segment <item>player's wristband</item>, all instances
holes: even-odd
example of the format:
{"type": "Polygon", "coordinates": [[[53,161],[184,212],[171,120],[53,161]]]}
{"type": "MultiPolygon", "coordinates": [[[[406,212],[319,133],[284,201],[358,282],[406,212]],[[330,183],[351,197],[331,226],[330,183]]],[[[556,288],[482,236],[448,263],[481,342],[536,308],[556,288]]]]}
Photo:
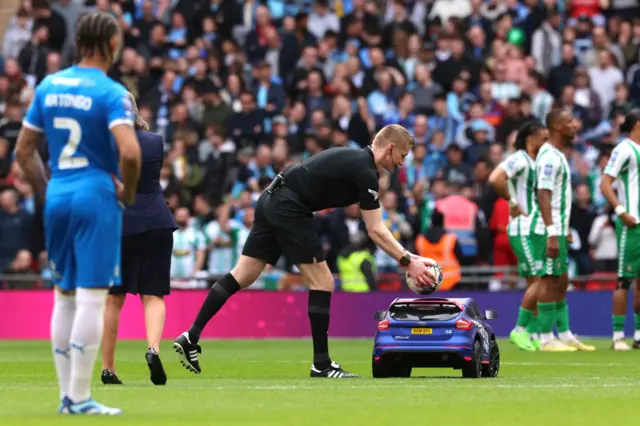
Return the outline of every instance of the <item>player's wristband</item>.
{"type": "Polygon", "coordinates": [[[619,216],[624,213],[626,213],[626,209],[622,205],[618,205],[614,210],[615,214],[619,216]]]}
{"type": "Polygon", "coordinates": [[[514,208],[518,206],[518,202],[512,198],[508,201],[510,207],[514,208]]]}
{"type": "Polygon", "coordinates": [[[547,234],[549,237],[558,236],[558,231],[554,224],[546,227],[547,234]]]}

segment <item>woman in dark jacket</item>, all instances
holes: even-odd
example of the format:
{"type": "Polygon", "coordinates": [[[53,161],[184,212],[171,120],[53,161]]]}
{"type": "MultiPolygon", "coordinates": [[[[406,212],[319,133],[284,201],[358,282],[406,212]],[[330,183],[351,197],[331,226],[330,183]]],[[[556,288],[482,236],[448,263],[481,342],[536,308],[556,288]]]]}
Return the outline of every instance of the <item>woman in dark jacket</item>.
{"type": "Polygon", "coordinates": [[[170,274],[171,254],[173,246],[173,232],[177,227],[173,216],[166,203],[159,181],[164,155],[164,146],[162,136],[148,132],[149,126],[140,116],[133,96],[129,94],[136,117],[135,127],[142,154],[142,165],[135,203],[124,211],[121,251],[121,267],[120,276],[116,276],[115,280],[122,279],[122,285],[111,289],[106,305],[102,352],[103,363],[102,380],[103,384],[122,384],[115,372],[115,351],[120,313],[127,294],[140,295],[144,308],[148,349],[146,353],[146,359],[151,375],[151,381],[157,385],[164,385],[167,379],[159,355],[159,347],[165,320],[165,308],[164,297],[170,293],[170,274]]]}

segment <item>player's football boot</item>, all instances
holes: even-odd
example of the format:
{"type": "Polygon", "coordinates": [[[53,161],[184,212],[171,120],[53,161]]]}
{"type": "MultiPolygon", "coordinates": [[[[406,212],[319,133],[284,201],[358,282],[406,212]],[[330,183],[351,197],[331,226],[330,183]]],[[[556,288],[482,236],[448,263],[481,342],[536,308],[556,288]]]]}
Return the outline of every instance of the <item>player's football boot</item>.
{"type": "Polygon", "coordinates": [[[519,348],[526,351],[534,351],[537,349],[533,345],[531,341],[531,336],[526,332],[516,332],[514,329],[510,334],[510,341],[513,343],[519,348]]]}
{"type": "Polygon", "coordinates": [[[346,371],[341,368],[340,364],[332,362],[330,366],[322,370],[317,369],[312,365],[310,373],[310,377],[315,378],[358,378],[359,376],[355,374],[346,371]]]}
{"type": "Polygon", "coordinates": [[[614,341],[613,340],[611,348],[615,351],[627,351],[631,350],[631,347],[623,340],[625,339],[619,339],[614,341]]]}
{"type": "Polygon", "coordinates": [[[574,352],[578,350],[577,348],[567,345],[560,341],[556,339],[552,339],[552,340],[542,343],[540,347],[540,351],[547,352],[574,352]]]}
{"type": "Polygon", "coordinates": [[[589,345],[587,345],[583,343],[574,335],[573,334],[570,338],[562,339],[561,338],[561,342],[570,347],[572,347],[580,351],[594,351],[596,350],[595,346],[589,345]]]}
{"type": "Polygon", "coordinates": [[[632,346],[633,349],[640,349],[640,340],[635,340],[632,346]]]}
{"type": "Polygon", "coordinates": [[[123,413],[121,409],[108,407],[98,402],[91,398],[85,401],[78,403],[74,403],[67,397],[65,397],[62,402],[59,412],[60,414],[81,415],[118,415],[123,413]]]}
{"type": "Polygon", "coordinates": [[[150,379],[154,385],[165,385],[167,381],[167,377],[161,361],[159,356],[156,350],[152,348],[149,348],[146,353],[145,357],[150,371],[150,379]]]}
{"type": "Polygon", "coordinates": [[[541,343],[539,339],[535,338],[531,338],[531,343],[533,347],[534,347],[536,351],[540,350],[541,343]]]}
{"type": "Polygon", "coordinates": [[[198,354],[202,352],[201,347],[197,344],[191,343],[188,332],[184,332],[174,341],[173,346],[180,359],[181,364],[188,370],[198,375],[201,371],[198,359],[198,354]]]}
{"type": "Polygon", "coordinates": [[[118,377],[115,372],[113,372],[107,369],[103,369],[102,371],[101,378],[103,384],[115,384],[120,385],[124,383],[118,378],[118,377]]]}

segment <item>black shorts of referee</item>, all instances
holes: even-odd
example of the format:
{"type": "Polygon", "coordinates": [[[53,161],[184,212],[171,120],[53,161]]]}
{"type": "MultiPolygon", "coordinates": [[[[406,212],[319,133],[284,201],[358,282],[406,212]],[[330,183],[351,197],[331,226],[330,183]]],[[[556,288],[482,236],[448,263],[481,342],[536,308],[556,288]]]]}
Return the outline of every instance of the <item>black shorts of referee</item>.
{"type": "Polygon", "coordinates": [[[111,287],[110,294],[129,294],[145,296],[165,296],[170,294],[170,269],[173,244],[173,229],[158,229],[123,237],[121,241],[121,275],[122,285],[111,287]]]}

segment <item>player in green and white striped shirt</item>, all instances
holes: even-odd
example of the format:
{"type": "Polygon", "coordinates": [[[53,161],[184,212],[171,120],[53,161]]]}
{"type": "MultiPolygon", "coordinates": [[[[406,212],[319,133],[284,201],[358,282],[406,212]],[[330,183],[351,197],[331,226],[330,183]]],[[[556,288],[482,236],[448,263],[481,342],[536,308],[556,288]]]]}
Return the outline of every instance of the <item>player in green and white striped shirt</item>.
{"type": "Polygon", "coordinates": [[[518,270],[520,277],[525,278],[527,282],[527,289],[522,299],[516,327],[510,334],[510,340],[520,348],[529,351],[536,351],[538,346],[537,340],[532,341],[532,335],[537,335],[536,301],[537,281],[530,237],[531,227],[531,214],[534,209],[536,201],[535,192],[535,185],[536,181],[534,161],[540,148],[548,139],[548,130],[538,121],[532,121],[523,125],[518,132],[515,143],[517,151],[512,154],[493,171],[489,179],[489,183],[497,193],[509,202],[511,218],[507,228],[510,243],[518,261],[518,270]]]}
{"type": "Polygon", "coordinates": [[[613,338],[612,349],[625,351],[631,349],[624,340],[624,330],[628,291],[632,282],[635,278],[634,311],[635,332],[633,348],[640,349],[640,231],[639,223],[640,213],[640,110],[635,109],[629,112],[620,130],[630,133],[629,137],[618,144],[613,151],[602,177],[600,189],[609,204],[614,208],[617,215],[616,228],[618,247],[618,259],[617,286],[613,296],[613,338]],[[618,197],[612,185],[617,180],[618,197]]]}
{"type": "Polygon", "coordinates": [[[584,345],[570,332],[568,308],[566,301],[566,289],[568,285],[568,246],[571,234],[569,224],[572,199],[571,172],[563,150],[571,146],[577,131],[577,123],[568,110],[556,109],[547,114],[546,122],[549,132],[549,142],[543,145],[538,154],[536,161],[537,191],[538,208],[534,210],[532,220],[533,233],[531,239],[534,248],[533,255],[537,264],[537,274],[542,277],[539,286],[537,306],[541,339],[540,351],[556,351],[595,350],[593,346],[584,345]],[[554,324],[558,331],[558,340],[553,333],[554,324]]]}

